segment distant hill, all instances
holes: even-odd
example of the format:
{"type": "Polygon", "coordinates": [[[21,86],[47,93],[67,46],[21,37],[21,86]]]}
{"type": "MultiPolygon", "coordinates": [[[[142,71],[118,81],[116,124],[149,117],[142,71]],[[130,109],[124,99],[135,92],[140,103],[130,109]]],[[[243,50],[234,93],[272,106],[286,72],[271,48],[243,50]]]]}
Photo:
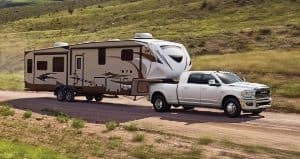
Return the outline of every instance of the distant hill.
{"type": "Polygon", "coordinates": [[[103,2],[106,0],[0,0],[0,24],[1,24],[22,19],[32,17],[37,17],[42,15],[56,13],[65,10],[78,8],[85,7],[103,2]]]}
{"type": "Polygon", "coordinates": [[[190,53],[194,56],[208,54],[216,54],[237,53],[258,50],[272,50],[281,49],[288,50],[300,48],[300,0],[294,0],[181,0],[111,0],[104,1],[98,0],[84,0],[76,2],[74,7],[74,1],[52,2],[46,4],[35,4],[27,6],[0,9],[0,23],[2,20],[2,25],[0,25],[0,52],[4,58],[16,59],[12,61],[4,61],[0,62],[0,68],[12,70],[18,70],[22,69],[23,49],[31,49],[51,46],[55,41],[64,41],[70,43],[98,40],[103,40],[119,38],[124,39],[132,38],[135,32],[151,32],[158,38],[180,42],[186,45],[190,53]],[[15,60],[19,61],[17,66],[15,60]]]}
{"type": "Polygon", "coordinates": [[[42,3],[56,1],[64,1],[62,0],[0,0],[0,8],[6,8],[17,7],[30,5],[40,3],[42,3]]]}

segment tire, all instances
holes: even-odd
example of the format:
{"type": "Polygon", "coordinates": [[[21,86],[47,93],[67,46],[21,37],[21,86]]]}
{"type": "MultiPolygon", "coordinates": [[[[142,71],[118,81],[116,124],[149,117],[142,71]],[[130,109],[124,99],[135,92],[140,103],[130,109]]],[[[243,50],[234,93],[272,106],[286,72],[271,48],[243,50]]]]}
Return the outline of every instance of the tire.
{"type": "Polygon", "coordinates": [[[65,100],[68,102],[74,102],[75,98],[75,92],[73,90],[69,89],[67,91],[66,89],[66,93],[65,97],[66,95],[65,100]]]}
{"type": "Polygon", "coordinates": [[[61,88],[60,87],[57,91],[57,95],[55,96],[57,96],[57,100],[61,102],[64,101],[65,101],[66,97],[66,93],[65,89],[61,88]]]}
{"type": "Polygon", "coordinates": [[[159,94],[158,94],[154,96],[152,100],[152,103],[154,108],[156,112],[166,112],[170,110],[171,106],[172,105],[169,105],[166,101],[164,96],[159,94]]]}
{"type": "Polygon", "coordinates": [[[94,97],[95,101],[99,102],[102,101],[103,97],[102,93],[101,95],[98,95],[94,97]]]}
{"type": "Polygon", "coordinates": [[[93,100],[93,96],[91,96],[87,95],[86,98],[87,101],[92,101],[93,100]]]}
{"type": "Polygon", "coordinates": [[[228,117],[232,118],[237,117],[241,115],[241,107],[240,103],[237,99],[233,98],[230,98],[226,100],[223,104],[224,112],[228,117]]]}
{"type": "Polygon", "coordinates": [[[254,115],[258,115],[264,111],[266,109],[259,109],[251,112],[253,116],[254,115]]]}
{"type": "Polygon", "coordinates": [[[192,110],[196,107],[188,106],[183,106],[183,108],[185,111],[192,110]]]}

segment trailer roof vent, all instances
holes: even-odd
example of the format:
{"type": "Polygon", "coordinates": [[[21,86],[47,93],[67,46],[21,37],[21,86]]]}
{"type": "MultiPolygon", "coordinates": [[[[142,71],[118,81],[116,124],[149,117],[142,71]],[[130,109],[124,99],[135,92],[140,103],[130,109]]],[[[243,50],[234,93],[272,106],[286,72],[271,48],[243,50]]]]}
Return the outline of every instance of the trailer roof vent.
{"type": "Polygon", "coordinates": [[[64,42],[55,42],[53,46],[53,47],[57,47],[55,48],[60,47],[64,47],[69,46],[69,44],[64,42]]]}
{"type": "Polygon", "coordinates": [[[136,33],[135,35],[135,39],[153,39],[153,38],[152,34],[148,33],[136,33]]]}

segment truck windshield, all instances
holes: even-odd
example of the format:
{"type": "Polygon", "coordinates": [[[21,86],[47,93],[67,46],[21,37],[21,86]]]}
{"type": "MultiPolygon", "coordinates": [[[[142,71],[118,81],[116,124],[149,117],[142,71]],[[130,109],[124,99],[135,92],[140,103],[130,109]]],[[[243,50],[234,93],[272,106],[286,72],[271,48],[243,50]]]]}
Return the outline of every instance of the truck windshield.
{"type": "Polygon", "coordinates": [[[230,84],[238,82],[243,82],[243,80],[237,75],[233,73],[217,73],[217,75],[224,84],[230,84]]]}

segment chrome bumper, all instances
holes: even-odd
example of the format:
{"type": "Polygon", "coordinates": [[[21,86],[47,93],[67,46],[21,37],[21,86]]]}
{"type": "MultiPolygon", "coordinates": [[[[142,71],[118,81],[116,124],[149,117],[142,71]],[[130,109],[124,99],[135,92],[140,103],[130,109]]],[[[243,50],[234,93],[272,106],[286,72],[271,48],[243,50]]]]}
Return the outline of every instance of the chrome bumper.
{"type": "Polygon", "coordinates": [[[270,108],[272,105],[272,98],[270,97],[271,98],[255,99],[240,99],[240,103],[241,103],[242,110],[249,111],[253,110],[262,109],[270,108]]]}

